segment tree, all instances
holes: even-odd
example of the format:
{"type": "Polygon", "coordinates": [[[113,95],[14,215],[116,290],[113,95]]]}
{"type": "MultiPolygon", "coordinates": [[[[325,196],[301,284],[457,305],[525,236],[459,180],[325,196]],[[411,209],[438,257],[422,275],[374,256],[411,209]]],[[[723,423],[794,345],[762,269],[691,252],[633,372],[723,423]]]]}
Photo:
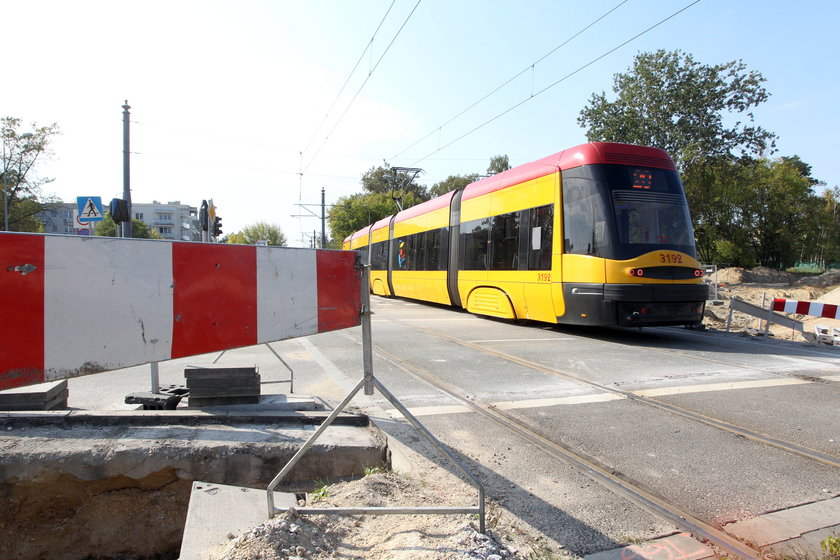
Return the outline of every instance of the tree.
{"type": "Polygon", "coordinates": [[[807,223],[810,227],[804,238],[799,260],[803,262],[815,263],[822,268],[840,268],[840,187],[835,186],[831,189],[827,189],[819,196],[811,197],[812,208],[809,213],[810,218],[807,223]]]}
{"type": "Polygon", "coordinates": [[[261,221],[244,227],[241,231],[229,235],[222,241],[226,243],[255,245],[260,241],[265,241],[268,246],[284,247],[288,245],[287,238],[280,226],[261,221]]]}
{"type": "Polygon", "coordinates": [[[808,176],[809,166],[804,165],[797,156],[774,160],[758,159],[751,168],[750,189],[743,208],[745,230],[750,232],[759,264],[772,268],[783,269],[794,265],[803,248],[802,242],[811,219],[812,179],[808,176]]]}
{"type": "MultiPolygon", "coordinates": [[[[118,237],[117,228],[116,224],[108,211],[104,213],[103,219],[96,224],[94,231],[94,236],[109,237],[118,237]]],[[[148,224],[137,219],[132,219],[132,238],[155,239],[161,239],[160,234],[154,229],[149,227],[148,224]]]]}
{"type": "Polygon", "coordinates": [[[34,171],[39,158],[47,154],[52,137],[59,133],[57,124],[39,127],[33,122],[31,132],[20,132],[21,119],[6,116],[0,119],[0,136],[2,136],[2,155],[0,161],[0,184],[4,200],[4,208],[8,205],[8,217],[2,209],[3,224],[7,223],[10,231],[38,231],[40,224],[34,217],[43,209],[44,205],[55,202],[54,198],[42,199],[40,187],[53,179],[37,177],[34,171]]]}
{"type": "MultiPolygon", "coordinates": [[[[397,213],[399,209],[389,193],[376,192],[368,194],[359,193],[338,199],[331,209],[328,219],[331,235],[335,239],[341,243],[347,236],[385,217],[397,213]]],[[[403,199],[404,208],[408,208],[423,201],[410,192],[403,199]]]]}
{"type": "Polygon", "coordinates": [[[397,197],[402,196],[413,195],[414,199],[423,201],[429,199],[429,195],[425,186],[417,183],[416,176],[403,172],[393,171],[391,166],[386,163],[382,166],[372,167],[362,175],[361,182],[363,189],[368,193],[386,193],[397,197]]]}
{"type": "Polygon", "coordinates": [[[498,174],[511,168],[509,163],[509,159],[507,155],[498,155],[492,157],[489,165],[486,171],[488,175],[498,174]]]}
{"type": "Polygon", "coordinates": [[[430,196],[435,197],[440,196],[456,189],[463,190],[466,186],[480,178],[480,175],[476,174],[471,174],[467,175],[451,175],[444,180],[437,183],[429,189],[430,196]]]}
{"type": "Polygon", "coordinates": [[[734,61],[711,66],[697,63],[691,55],[678,50],[671,52],[660,50],[653,53],[639,53],[626,74],[615,74],[613,90],[617,95],[616,101],[608,101],[604,92],[593,95],[578,117],[578,123],[587,129],[587,138],[591,141],[614,141],[659,147],[669,152],[681,172],[700,160],[724,157],[757,156],[775,146],[775,135],[753,124],[753,115],[748,111],[768,99],[769,94],[762,85],[765,79],[758,71],[748,71],[743,61],[734,61]],[[728,127],[724,122],[727,113],[745,114],[747,124],[738,121],[728,127]]]}

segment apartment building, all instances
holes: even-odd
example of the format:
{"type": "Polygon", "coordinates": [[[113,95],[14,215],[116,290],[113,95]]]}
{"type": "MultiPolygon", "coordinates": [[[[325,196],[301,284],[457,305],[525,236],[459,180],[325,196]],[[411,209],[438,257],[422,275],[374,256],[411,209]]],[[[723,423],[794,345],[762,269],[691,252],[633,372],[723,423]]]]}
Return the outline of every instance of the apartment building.
{"type": "MultiPolygon", "coordinates": [[[[153,201],[149,203],[132,203],[132,217],[147,224],[151,230],[155,230],[163,239],[185,241],[201,241],[201,234],[198,223],[198,208],[176,201],[171,201],[167,203],[153,201]]],[[[56,205],[52,205],[40,213],[39,217],[44,226],[45,233],[64,234],[76,234],[78,230],[74,226],[74,211],[77,207],[75,203],[62,203],[56,205]]]]}

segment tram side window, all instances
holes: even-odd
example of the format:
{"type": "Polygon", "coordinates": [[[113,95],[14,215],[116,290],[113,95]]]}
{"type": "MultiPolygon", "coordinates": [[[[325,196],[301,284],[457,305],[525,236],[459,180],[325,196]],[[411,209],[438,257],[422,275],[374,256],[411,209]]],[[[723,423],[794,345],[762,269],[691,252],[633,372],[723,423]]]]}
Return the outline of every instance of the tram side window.
{"type": "Polygon", "coordinates": [[[379,242],[372,245],[371,256],[371,270],[387,270],[387,241],[379,242]]]}
{"type": "Polygon", "coordinates": [[[408,236],[394,239],[394,249],[392,266],[394,270],[409,270],[410,260],[413,260],[410,242],[408,236]]]}
{"type": "Polygon", "coordinates": [[[438,229],[434,230],[431,230],[424,233],[426,254],[425,266],[425,270],[430,270],[434,271],[442,269],[441,268],[442,229],[438,229]]]}
{"type": "Polygon", "coordinates": [[[606,247],[606,217],[602,195],[589,180],[575,178],[564,181],[563,189],[564,221],[564,249],[565,253],[601,256],[606,247]]]}
{"type": "Polygon", "coordinates": [[[518,269],[518,259],[519,237],[520,230],[519,223],[519,215],[515,213],[494,216],[492,219],[491,242],[492,266],[491,268],[495,270],[514,270],[518,269]]]}
{"type": "Polygon", "coordinates": [[[490,226],[490,222],[487,218],[461,224],[460,252],[461,256],[460,268],[463,270],[487,270],[487,254],[490,226]]]}
{"type": "Polygon", "coordinates": [[[551,265],[553,230],[553,205],[546,205],[529,210],[530,235],[528,241],[528,270],[551,270],[551,265]]]}
{"type": "Polygon", "coordinates": [[[367,264],[368,262],[368,251],[369,249],[367,245],[355,249],[358,254],[360,258],[360,262],[363,264],[367,264]]]}
{"type": "Polygon", "coordinates": [[[412,242],[414,258],[410,264],[410,270],[425,270],[426,248],[425,241],[425,237],[423,233],[410,236],[412,242]]]}

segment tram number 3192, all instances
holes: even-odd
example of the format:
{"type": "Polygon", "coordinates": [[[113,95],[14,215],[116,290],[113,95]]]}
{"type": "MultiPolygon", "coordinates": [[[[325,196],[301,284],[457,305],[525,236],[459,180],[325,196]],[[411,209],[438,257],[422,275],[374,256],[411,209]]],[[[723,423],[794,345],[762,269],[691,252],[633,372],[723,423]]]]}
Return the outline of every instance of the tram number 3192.
{"type": "Polygon", "coordinates": [[[673,254],[659,253],[659,259],[660,263],[671,264],[682,264],[682,255],[678,254],[673,254]]]}
{"type": "Polygon", "coordinates": [[[551,274],[549,273],[542,273],[542,272],[537,274],[538,283],[539,282],[551,282],[551,274]]]}

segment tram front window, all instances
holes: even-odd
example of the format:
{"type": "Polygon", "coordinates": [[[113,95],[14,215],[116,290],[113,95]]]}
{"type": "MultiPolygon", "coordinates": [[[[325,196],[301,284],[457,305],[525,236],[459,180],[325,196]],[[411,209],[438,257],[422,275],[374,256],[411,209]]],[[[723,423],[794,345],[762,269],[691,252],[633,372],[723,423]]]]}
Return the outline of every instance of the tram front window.
{"type": "Polygon", "coordinates": [[[654,250],[669,249],[695,256],[693,232],[683,189],[675,170],[608,164],[596,164],[583,166],[564,171],[562,176],[565,252],[622,260],[630,259],[654,250]]]}
{"type": "Polygon", "coordinates": [[[691,236],[692,232],[686,204],[677,197],[665,196],[655,193],[638,193],[622,191],[613,191],[613,202],[617,225],[618,243],[625,245],[674,245],[683,246],[692,244],[691,236]]]}

